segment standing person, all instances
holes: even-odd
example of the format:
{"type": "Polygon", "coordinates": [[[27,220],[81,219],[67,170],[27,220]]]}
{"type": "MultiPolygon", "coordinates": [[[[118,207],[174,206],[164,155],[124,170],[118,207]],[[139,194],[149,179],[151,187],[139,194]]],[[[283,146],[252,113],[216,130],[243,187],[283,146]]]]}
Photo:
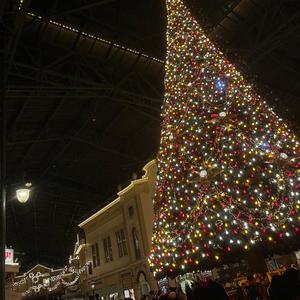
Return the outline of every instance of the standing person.
{"type": "Polygon", "coordinates": [[[193,299],[196,300],[208,300],[209,298],[207,287],[205,286],[203,282],[198,281],[193,287],[193,299]]]}
{"type": "Polygon", "coordinates": [[[283,286],[285,291],[284,298],[286,300],[299,300],[300,298],[300,288],[299,271],[293,268],[289,268],[287,269],[286,269],[282,277],[283,279],[283,286]]]}
{"type": "Polygon", "coordinates": [[[154,291],[150,291],[149,294],[150,300],[157,300],[157,296],[154,291]]]}
{"type": "Polygon", "coordinates": [[[187,300],[194,300],[193,295],[192,289],[189,284],[186,284],[185,288],[187,300]]]}
{"type": "Polygon", "coordinates": [[[176,289],[172,288],[170,288],[170,290],[168,294],[168,299],[173,300],[177,300],[178,299],[177,296],[176,289]]]}
{"type": "Polygon", "coordinates": [[[159,289],[157,293],[157,296],[158,300],[163,300],[164,299],[164,295],[165,295],[163,291],[164,290],[159,289]]]}
{"type": "Polygon", "coordinates": [[[247,276],[248,284],[245,290],[249,300],[258,300],[260,299],[259,294],[258,292],[255,284],[253,275],[250,274],[247,276]]]}
{"type": "Polygon", "coordinates": [[[179,285],[177,289],[177,299],[180,300],[187,300],[187,297],[184,293],[180,285],[179,285]]]}
{"type": "Polygon", "coordinates": [[[243,300],[245,299],[244,294],[243,288],[238,281],[237,286],[236,292],[237,298],[237,300],[243,300]]]}
{"type": "Polygon", "coordinates": [[[167,300],[168,298],[168,294],[163,292],[162,290],[158,295],[159,295],[159,298],[157,299],[162,300],[167,300]]]}
{"type": "Polygon", "coordinates": [[[207,284],[207,289],[209,298],[207,299],[212,300],[229,300],[229,298],[223,286],[219,283],[215,281],[209,281],[208,286],[207,284]]]}
{"type": "Polygon", "coordinates": [[[229,298],[223,286],[217,282],[212,280],[200,283],[194,287],[193,292],[193,298],[196,300],[229,300],[229,298]]]}
{"type": "Polygon", "coordinates": [[[281,275],[274,275],[268,288],[268,293],[270,300],[279,300],[284,299],[284,292],[283,279],[281,275]]]}

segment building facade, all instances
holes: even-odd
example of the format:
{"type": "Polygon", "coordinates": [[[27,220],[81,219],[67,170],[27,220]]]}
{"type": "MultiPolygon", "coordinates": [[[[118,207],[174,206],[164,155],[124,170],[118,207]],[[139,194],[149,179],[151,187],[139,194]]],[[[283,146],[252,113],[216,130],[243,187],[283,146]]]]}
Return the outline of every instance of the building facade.
{"type": "Polygon", "coordinates": [[[156,175],[156,162],[152,161],[144,167],[145,174],[139,179],[134,180],[124,189],[119,192],[117,198],[105,207],[78,225],[85,232],[85,244],[81,244],[77,252],[82,264],[90,261],[91,265],[90,269],[84,281],[85,296],[98,295],[102,300],[133,298],[139,300],[142,295],[148,294],[150,290],[157,289],[157,284],[149,268],[147,259],[150,253],[152,233],[153,215],[153,204],[152,200],[154,195],[156,175]]]}

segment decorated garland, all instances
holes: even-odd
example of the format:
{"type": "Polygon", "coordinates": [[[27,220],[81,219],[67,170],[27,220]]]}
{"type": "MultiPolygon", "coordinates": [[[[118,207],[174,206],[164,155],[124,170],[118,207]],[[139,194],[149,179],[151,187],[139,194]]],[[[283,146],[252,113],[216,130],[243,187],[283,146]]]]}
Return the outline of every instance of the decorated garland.
{"type": "Polygon", "coordinates": [[[23,296],[27,296],[34,293],[39,293],[43,290],[47,290],[51,292],[57,289],[61,286],[65,287],[69,287],[75,285],[79,281],[81,274],[87,271],[88,267],[92,262],[88,262],[82,268],[77,269],[73,266],[69,267],[69,266],[64,267],[62,271],[58,275],[50,276],[50,278],[48,274],[43,274],[40,272],[35,273],[31,272],[24,277],[24,278],[19,281],[12,284],[12,289],[16,291],[18,288],[27,283],[31,285],[29,289],[22,293],[23,296]],[[40,279],[49,279],[49,286],[40,283],[40,279]],[[64,278],[74,276],[75,276],[72,281],[68,281],[64,278]]]}

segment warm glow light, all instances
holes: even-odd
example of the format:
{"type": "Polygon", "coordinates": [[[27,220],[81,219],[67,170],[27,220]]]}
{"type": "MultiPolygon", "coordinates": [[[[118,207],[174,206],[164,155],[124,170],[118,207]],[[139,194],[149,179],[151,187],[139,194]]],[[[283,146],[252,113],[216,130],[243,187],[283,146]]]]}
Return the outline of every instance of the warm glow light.
{"type": "Polygon", "coordinates": [[[24,188],[16,190],[16,194],[17,198],[20,203],[26,203],[28,201],[30,194],[30,190],[27,188],[24,188]]]}

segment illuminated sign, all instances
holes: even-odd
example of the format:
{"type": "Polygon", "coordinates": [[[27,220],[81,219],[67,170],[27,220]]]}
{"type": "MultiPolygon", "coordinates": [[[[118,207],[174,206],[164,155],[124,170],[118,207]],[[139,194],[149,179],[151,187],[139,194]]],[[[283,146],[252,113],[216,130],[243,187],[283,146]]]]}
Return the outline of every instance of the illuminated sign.
{"type": "Polygon", "coordinates": [[[14,262],[14,250],[12,249],[5,249],[5,264],[13,264],[14,262]]]}

